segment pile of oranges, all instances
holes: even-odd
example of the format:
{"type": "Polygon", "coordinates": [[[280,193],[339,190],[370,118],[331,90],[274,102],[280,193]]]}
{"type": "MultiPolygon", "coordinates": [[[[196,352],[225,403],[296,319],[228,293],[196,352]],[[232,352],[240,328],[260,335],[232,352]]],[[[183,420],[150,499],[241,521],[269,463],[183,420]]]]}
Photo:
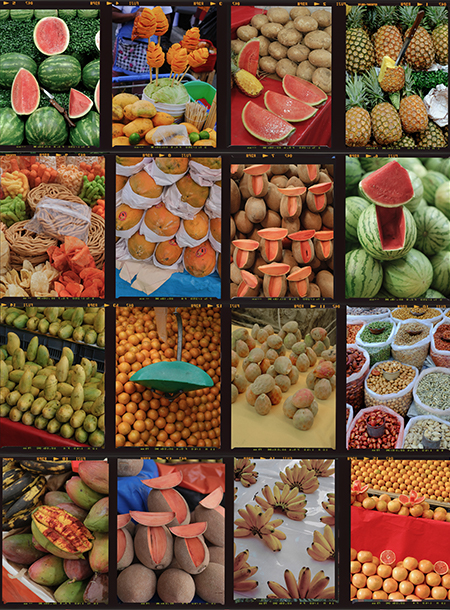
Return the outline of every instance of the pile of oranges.
{"type": "Polygon", "coordinates": [[[141,385],[129,380],[136,371],[150,364],[163,361],[176,361],[178,331],[175,308],[169,308],[167,318],[167,340],[163,341],[159,336],[156,327],[155,312],[152,307],[128,307],[116,307],[116,447],[128,446],[171,447],[220,447],[220,389],[221,367],[220,342],[221,330],[220,319],[221,311],[219,307],[177,308],[177,312],[181,315],[183,327],[183,343],[182,360],[203,369],[212,379],[214,387],[187,392],[173,401],[160,395],[141,385]]]}
{"type": "Polygon", "coordinates": [[[389,493],[409,494],[411,490],[415,490],[419,495],[427,499],[446,503],[450,503],[450,460],[411,460],[367,458],[363,459],[352,459],[351,476],[352,483],[357,480],[368,485],[370,489],[378,490],[389,493]]]}
{"type": "Polygon", "coordinates": [[[440,560],[434,564],[430,561],[423,559],[418,561],[415,557],[405,557],[402,561],[396,562],[395,552],[384,550],[379,559],[369,551],[363,550],[358,552],[352,548],[350,569],[351,575],[351,599],[366,600],[372,599],[407,600],[421,601],[426,600],[445,600],[450,599],[450,575],[446,562],[440,560]]]}

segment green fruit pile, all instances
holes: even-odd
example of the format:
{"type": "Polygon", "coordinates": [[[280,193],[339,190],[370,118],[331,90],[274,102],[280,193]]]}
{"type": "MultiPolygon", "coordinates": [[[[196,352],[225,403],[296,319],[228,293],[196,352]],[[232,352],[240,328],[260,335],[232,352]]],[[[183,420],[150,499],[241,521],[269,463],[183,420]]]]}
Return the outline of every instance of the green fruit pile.
{"type": "Polygon", "coordinates": [[[95,447],[102,447],[104,443],[104,374],[97,371],[97,362],[83,357],[78,365],[74,363],[74,354],[70,348],[64,346],[59,362],[55,363],[49,356],[47,347],[39,343],[39,336],[34,336],[29,343],[26,350],[22,349],[19,337],[15,333],[9,332],[6,346],[0,346],[0,417],[7,417],[14,422],[20,422],[68,439],[73,437],[79,443],[87,443],[95,447]]]}
{"type": "Polygon", "coordinates": [[[56,337],[65,340],[72,340],[76,342],[81,342],[103,348],[105,344],[105,307],[78,307],[74,308],[56,307],[10,307],[0,309],[0,323],[22,330],[27,330],[56,337]]]}

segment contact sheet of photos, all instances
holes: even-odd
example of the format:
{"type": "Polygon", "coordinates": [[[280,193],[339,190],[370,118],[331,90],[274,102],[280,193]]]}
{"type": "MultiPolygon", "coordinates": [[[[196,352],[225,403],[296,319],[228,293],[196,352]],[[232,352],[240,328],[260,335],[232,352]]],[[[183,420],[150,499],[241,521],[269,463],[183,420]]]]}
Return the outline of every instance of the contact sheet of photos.
{"type": "Polygon", "coordinates": [[[84,607],[256,608],[308,605],[346,610],[355,605],[447,608],[450,600],[450,166],[448,139],[448,2],[305,2],[258,5],[249,1],[161,3],[16,0],[0,7],[0,456],[2,460],[2,545],[1,608],[84,607]]]}

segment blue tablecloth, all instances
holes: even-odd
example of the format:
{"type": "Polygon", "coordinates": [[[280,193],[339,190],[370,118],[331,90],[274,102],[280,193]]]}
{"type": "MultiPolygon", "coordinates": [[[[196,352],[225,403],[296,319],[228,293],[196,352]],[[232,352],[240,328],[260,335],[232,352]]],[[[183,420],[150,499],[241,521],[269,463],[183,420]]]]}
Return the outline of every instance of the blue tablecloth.
{"type": "Polygon", "coordinates": [[[185,271],[182,273],[174,273],[163,285],[150,295],[147,295],[143,292],[133,289],[130,284],[120,278],[118,269],[116,269],[116,298],[121,297],[180,297],[207,297],[220,299],[221,295],[221,281],[218,272],[204,278],[197,278],[189,274],[185,271]]]}

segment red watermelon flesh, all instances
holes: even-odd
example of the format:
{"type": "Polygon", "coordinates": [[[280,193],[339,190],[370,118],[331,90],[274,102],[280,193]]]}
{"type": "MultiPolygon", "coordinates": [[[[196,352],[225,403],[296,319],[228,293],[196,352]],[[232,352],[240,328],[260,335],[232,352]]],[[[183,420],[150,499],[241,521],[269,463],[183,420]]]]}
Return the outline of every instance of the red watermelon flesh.
{"type": "Polygon", "coordinates": [[[403,209],[402,207],[388,208],[376,205],[377,222],[382,249],[386,251],[398,250],[403,248],[405,244],[406,230],[406,224],[403,209]]]}
{"type": "Polygon", "coordinates": [[[274,114],[263,108],[259,107],[256,103],[249,101],[245,106],[242,112],[242,121],[247,131],[256,138],[264,142],[271,143],[277,143],[281,142],[285,143],[296,129],[286,121],[278,117],[274,114]]]}
{"type": "Polygon", "coordinates": [[[361,181],[361,188],[368,199],[377,206],[392,207],[402,206],[410,201],[414,196],[414,191],[408,171],[400,165],[397,161],[393,160],[372,173],[361,181]]]}
{"type": "Polygon", "coordinates": [[[282,86],[286,94],[290,97],[301,101],[313,106],[318,105],[327,100],[327,94],[325,93],[318,87],[312,83],[298,77],[287,74],[283,77],[282,86]]]}
{"type": "Polygon", "coordinates": [[[16,75],[13,82],[11,92],[11,104],[14,111],[19,115],[30,115],[36,110],[39,105],[40,99],[40,92],[39,85],[35,77],[28,70],[21,68],[16,75]]]}
{"type": "Polygon", "coordinates": [[[35,27],[33,36],[36,47],[45,55],[49,56],[64,53],[69,44],[70,38],[70,32],[65,22],[61,19],[57,17],[46,17],[38,21],[35,27]]]}
{"type": "Polygon", "coordinates": [[[92,100],[87,96],[81,92],[72,88],[70,89],[69,106],[69,118],[76,119],[81,117],[88,113],[91,108],[93,104],[92,100]]]}
{"type": "Polygon", "coordinates": [[[317,109],[303,102],[275,92],[273,91],[267,91],[264,96],[264,103],[267,109],[279,117],[290,122],[300,122],[309,119],[317,113],[317,109]]]}
{"type": "Polygon", "coordinates": [[[94,93],[94,100],[97,111],[100,113],[100,79],[97,83],[94,93]]]}
{"type": "Polygon", "coordinates": [[[260,40],[252,40],[247,42],[240,52],[238,56],[238,67],[247,71],[256,76],[259,65],[259,60],[260,40]]]}

